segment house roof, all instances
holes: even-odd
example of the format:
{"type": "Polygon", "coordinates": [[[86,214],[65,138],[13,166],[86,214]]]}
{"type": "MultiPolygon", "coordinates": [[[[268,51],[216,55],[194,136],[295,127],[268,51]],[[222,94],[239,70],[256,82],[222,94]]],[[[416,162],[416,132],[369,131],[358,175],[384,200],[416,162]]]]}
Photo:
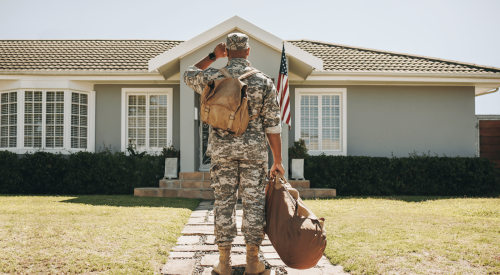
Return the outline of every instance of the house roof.
{"type": "Polygon", "coordinates": [[[324,42],[309,40],[288,40],[288,42],[306,51],[323,60],[323,71],[338,72],[400,72],[423,73],[439,73],[500,74],[500,68],[480,65],[431,57],[379,50],[324,42]]]}
{"type": "MultiPolygon", "coordinates": [[[[0,40],[0,71],[91,71],[102,72],[111,71],[148,72],[148,61],[157,56],[183,43],[183,41],[171,40],[0,40]]],[[[496,76],[500,75],[500,68],[422,56],[371,49],[309,40],[287,40],[293,45],[323,60],[323,71],[330,72],[400,72],[423,73],[491,74],[496,76]]]]}
{"type": "Polygon", "coordinates": [[[0,71],[125,71],[148,72],[148,61],[158,55],[182,43],[184,41],[158,40],[0,40],[0,71]]]}

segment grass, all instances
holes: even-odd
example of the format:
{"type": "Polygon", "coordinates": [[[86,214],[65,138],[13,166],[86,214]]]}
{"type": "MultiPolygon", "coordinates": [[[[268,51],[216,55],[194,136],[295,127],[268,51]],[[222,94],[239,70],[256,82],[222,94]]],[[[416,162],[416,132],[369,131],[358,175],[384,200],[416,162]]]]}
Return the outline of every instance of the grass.
{"type": "Polygon", "coordinates": [[[175,198],[150,198],[125,196],[0,196],[0,273],[15,274],[88,274],[92,273],[109,274],[158,274],[162,265],[166,262],[170,249],[174,245],[191,213],[198,206],[199,200],[175,198]]]}
{"type": "Polygon", "coordinates": [[[307,200],[306,203],[318,217],[324,217],[328,243],[325,253],[332,263],[342,265],[346,271],[352,274],[500,274],[500,198],[449,198],[427,197],[339,197],[334,199],[316,200],[307,200]]]}

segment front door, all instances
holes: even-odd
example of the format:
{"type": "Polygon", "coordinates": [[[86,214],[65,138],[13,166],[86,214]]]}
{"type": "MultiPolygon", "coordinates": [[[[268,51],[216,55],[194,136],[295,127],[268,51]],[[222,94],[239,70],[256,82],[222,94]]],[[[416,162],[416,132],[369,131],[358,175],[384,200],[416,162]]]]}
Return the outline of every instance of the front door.
{"type": "Polygon", "coordinates": [[[200,127],[199,133],[200,131],[200,162],[200,166],[199,171],[209,171],[210,167],[211,159],[209,156],[206,156],[207,147],[208,147],[209,126],[208,124],[203,124],[200,119],[199,121],[200,127]]]}

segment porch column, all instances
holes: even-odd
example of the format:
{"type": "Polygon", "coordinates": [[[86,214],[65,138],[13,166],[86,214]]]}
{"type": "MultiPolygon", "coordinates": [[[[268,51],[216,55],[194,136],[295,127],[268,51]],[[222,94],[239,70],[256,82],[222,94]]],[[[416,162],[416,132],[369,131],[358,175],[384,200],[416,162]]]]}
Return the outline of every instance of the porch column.
{"type": "Polygon", "coordinates": [[[195,92],[185,84],[182,78],[183,71],[181,72],[180,91],[180,150],[181,154],[180,163],[180,172],[195,172],[195,158],[197,157],[195,154],[196,150],[195,149],[196,144],[195,141],[195,130],[196,126],[194,106],[195,102],[195,92]]]}
{"type": "Polygon", "coordinates": [[[285,171],[285,177],[288,179],[289,168],[288,151],[289,132],[287,124],[283,124],[282,131],[282,160],[285,171]]]}

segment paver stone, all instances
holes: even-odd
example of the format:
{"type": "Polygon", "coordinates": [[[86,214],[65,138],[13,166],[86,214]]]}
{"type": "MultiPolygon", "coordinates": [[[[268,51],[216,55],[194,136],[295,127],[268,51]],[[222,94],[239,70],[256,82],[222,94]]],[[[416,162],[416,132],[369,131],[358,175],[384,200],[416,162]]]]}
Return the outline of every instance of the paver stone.
{"type": "Polygon", "coordinates": [[[313,268],[302,270],[295,269],[291,268],[285,268],[286,272],[287,270],[288,275],[322,275],[324,274],[321,268],[313,268]]]}
{"type": "Polygon", "coordinates": [[[166,263],[163,267],[161,273],[164,274],[169,274],[181,275],[192,274],[193,272],[196,260],[192,259],[194,260],[171,260],[166,263]]]}
{"type": "Polygon", "coordinates": [[[176,246],[171,249],[174,251],[182,252],[201,251],[206,251],[204,252],[213,251],[218,251],[218,249],[217,245],[187,245],[183,246],[176,246]]]}
{"type": "Polygon", "coordinates": [[[195,254],[195,252],[170,252],[169,254],[169,258],[193,258],[195,254]]]}
{"type": "Polygon", "coordinates": [[[200,237],[198,236],[182,236],[178,238],[177,243],[178,244],[195,244],[199,243],[200,239],[200,237]]]}
{"type": "Polygon", "coordinates": [[[276,251],[273,246],[261,246],[260,249],[263,253],[276,253],[276,251]]]}
{"type": "MultiPolygon", "coordinates": [[[[234,267],[242,267],[246,266],[246,255],[231,255],[231,260],[233,268],[234,267]]],[[[219,254],[212,254],[210,255],[206,255],[202,257],[201,264],[203,266],[213,266],[215,262],[219,260],[219,254]]]]}
{"type": "Polygon", "coordinates": [[[279,255],[277,254],[279,253],[263,253],[264,257],[267,259],[280,259],[279,255]]]}
{"type": "Polygon", "coordinates": [[[282,260],[278,259],[276,259],[270,260],[272,259],[266,261],[268,262],[270,266],[274,267],[279,266],[286,266],[286,265],[282,260]]]}

